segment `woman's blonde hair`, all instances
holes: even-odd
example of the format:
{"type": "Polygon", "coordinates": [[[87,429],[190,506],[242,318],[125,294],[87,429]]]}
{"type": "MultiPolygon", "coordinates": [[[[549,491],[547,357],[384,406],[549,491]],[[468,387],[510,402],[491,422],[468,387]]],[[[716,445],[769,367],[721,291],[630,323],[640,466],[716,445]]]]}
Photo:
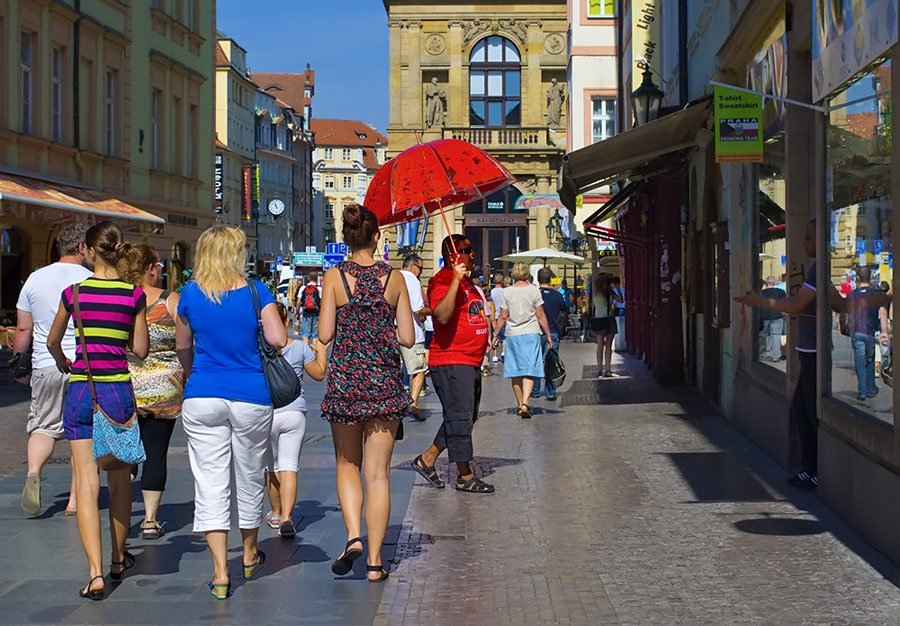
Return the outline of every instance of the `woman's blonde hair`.
{"type": "Polygon", "coordinates": [[[246,236],[242,229],[234,226],[216,225],[207,229],[198,239],[196,251],[196,261],[193,276],[198,287],[212,302],[220,303],[222,294],[233,288],[236,282],[245,279],[245,268],[247,259],[246,236]]]}
{"type": "Polygon", "coordinates": [[[531,276],[531,274],[529,266],[522,262],[518,262],[514,264],[511,274],[512,279],[517,281],[526,280],[531,276]]]}

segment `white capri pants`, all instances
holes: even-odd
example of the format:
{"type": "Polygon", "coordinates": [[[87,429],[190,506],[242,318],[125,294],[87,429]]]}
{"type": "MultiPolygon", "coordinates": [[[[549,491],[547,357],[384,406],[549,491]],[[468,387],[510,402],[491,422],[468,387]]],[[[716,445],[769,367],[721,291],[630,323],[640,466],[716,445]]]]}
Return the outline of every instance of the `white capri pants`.
{"type": "Polygon", "coordinates": [[[273,407],[216,398],[191,398],[183,401],[182,422],[187,437],[189,457],[195,485],[194,533],[216,530],[231,530],[231,470],[233,465],[234,471],[239,523],[241,529],[256,529],[262,524],[265,483],[265,467],[268,451],[273,407]]]}
{"type": "Polygon", "coordinates": [[[306,416],[304,411],[279,409],[275,411],[272,423],[270,443],[271,451],[271,460],[268,469],[275,472],[298,472],[299,460],[306,429],[306,416]]]}

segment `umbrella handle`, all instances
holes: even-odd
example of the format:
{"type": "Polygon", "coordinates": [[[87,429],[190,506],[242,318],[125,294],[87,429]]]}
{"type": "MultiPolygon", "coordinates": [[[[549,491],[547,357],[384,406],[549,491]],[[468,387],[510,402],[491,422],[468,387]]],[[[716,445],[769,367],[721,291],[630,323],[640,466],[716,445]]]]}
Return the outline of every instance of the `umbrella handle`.
{"type": "Polygon", "coordinates": [[[452,238],[451,228],[442,204],[439,202],[438,204],[441,215],[450,240],[454,256],[453,259],[454,265],[458,257],[458,254],[453,237],[452,238]]]}

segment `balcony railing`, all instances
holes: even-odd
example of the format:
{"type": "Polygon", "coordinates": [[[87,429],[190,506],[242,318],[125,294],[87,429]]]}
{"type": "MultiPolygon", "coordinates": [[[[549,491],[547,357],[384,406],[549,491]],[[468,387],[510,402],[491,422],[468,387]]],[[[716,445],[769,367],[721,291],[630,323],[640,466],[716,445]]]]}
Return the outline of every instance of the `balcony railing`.
{"type": "Polygon", "coordinates": [[[555,134],[561,143],[558,147],[548,127],[485,128],[452,127],[443,129],[443,137],[463,140],[483,148],[496,149],[541,149],[556,148],[565,149],[565,133],[561,131],[555,134]]]}

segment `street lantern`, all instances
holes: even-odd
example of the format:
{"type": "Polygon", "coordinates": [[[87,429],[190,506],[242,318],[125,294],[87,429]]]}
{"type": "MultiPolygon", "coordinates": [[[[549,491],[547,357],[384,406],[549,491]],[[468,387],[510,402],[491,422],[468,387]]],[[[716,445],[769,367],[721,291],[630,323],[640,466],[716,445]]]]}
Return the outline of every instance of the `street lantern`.
{"type": "Polygon", "coordinates": [[[648,66],[643,73],[643,79],[641,85],[631,93],[632,107],[634,114],[634,127],[641,126],[653,121],[657,118],[664,94],[662,90],[653,82],[652,73],[648,66]]]}
{"type": "Polygon", "coordinates": [[[558,215],[554,212],[549,219],[545,227],[548,241],[548,243],[554,243],[561,236],[560,219],[558,215]]]}

